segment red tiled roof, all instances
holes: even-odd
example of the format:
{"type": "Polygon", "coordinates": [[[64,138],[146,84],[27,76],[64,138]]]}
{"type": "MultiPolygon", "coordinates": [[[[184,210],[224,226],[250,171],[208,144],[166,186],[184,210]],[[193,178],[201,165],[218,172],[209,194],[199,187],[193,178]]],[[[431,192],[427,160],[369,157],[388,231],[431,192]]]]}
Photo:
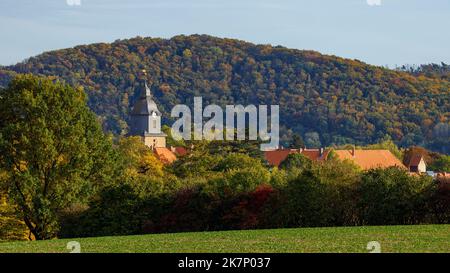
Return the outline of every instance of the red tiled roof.
{"type": "Polygon", "coordinates": [[[285,160],[289,154],[298,153],[300,153],[304,155],[310,159],[316,161],[318,161],[326,159],[329,152],[328,150],[323,151],[322,155],[320,149],[278,149],[280,150],[265,151],[264,154],[265,158],[269,164],[274,166],[278,166],[282,163],[281,162],[285,160]]]}
{"type": "Polygon", "coordinates": [[[278,166],[282,163],[281,162],[285,160],[289,154],[294,153],[295,153],[296,150],[293,151],[289,149],[285,149],[287,150],[280,150],[266,151],[264,152],[264,156],[267,161],[270,165],[277,166],[278,166]]]}
{"type": "Polygon", "coordinates": [[[157,147],[159,148],[154,148],[154,151],[159,160],[165,164],[169,164],[175,161],[177,158],[174,152],[173,153],[170,149],[163,147],[157,147]]]}
{"type": "Polygon", "coordinates": [[[377,168],[386,168],[394,166],[404,169],[406,168],[399,159],[394,156],[389,150],[354,150],[354,156],[352,150],[334,150],[335,153],[341,161],[347,159],[352,161],[362,169],[365,170],[377,168]]]}
{"type": "MultiPolygon", "coordinates": [[[[398,159],[388,150],[355,150],[355,156],[353,156],[352,150],[334,150],[339,159],[343,160],[347,159],[352,161],[362,169],[365,170],[376,168],[385,168],[395,166],[406,170],[406,168],[399,159],[398,159]]],[[[269,164],[274,166],[278,166],[286,159],[289,154],[296,153],[300,153],[315,161],[322,161],[327,159],[330,150],[324,150],[322,154],[320,149],[281,149],[277,150],[269,151],[264,152],[264,155],[269,164]]]]}
{"type": "Polygon", "coordinates": [[[173,147],[172,149],[176,155],[181,156],[183,156],[187,154],[187,152],[186,148],[179,146],[181,147],[173,147]]]}

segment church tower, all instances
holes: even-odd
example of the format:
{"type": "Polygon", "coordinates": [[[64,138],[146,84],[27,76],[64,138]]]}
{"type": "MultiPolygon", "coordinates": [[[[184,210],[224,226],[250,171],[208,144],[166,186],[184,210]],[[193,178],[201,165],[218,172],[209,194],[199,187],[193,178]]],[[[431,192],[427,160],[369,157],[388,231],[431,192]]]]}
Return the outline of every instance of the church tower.
{"type": "Polygon", "coordinates": [[[151,148],[157,148],[166,147],[166,136],[161,130],[161,113],[158,109],[156,104],[152,97],[151,92],[146,82],[145,83],[145,87],[142,91],[139,99],[135,104],[132,110],[131,115],[131,127],[130,134],[136,136],[141,136],[145,145],[151,148]]]}

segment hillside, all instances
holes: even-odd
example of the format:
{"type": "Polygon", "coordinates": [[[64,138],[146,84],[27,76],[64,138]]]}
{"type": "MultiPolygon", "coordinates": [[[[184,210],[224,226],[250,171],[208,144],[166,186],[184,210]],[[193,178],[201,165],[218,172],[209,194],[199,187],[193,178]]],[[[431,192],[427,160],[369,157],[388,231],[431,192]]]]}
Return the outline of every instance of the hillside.
{"type": "Polygon", "coordinates": [[[323,55],[312,51],[304,51],[266,45],[256,45],[238,40],[222,39],[204,35],[188,36],[176,36],[171,39],[141,38],[122,40],[109,44],[104,43],[78,46],[73,48],[47,52],[12,66],[0,68],[0,86],[5,86],[14,73],[30,73],[56,76],[72,84],[82,86],[89,96],[89,105],[101,118],[104,128],[118,134],[126,134],[130,109],[137,97],[141,82],[137,79],[142,68],[148,71],[151,87],[165,117],[163,121],[168,124],[171,107],[179,103],[191,104],[194,96],[203,96],[204,103],[229,104],[279,104],[281,113],[282,140],[289,141],[293,132],[300,133],[308,146],[315,146],[350,143],[361,144],[374,143],[389,136],[401,146],[422,145],[436,151],[450,153],[450,82],[447,77],[428,76],[424,73],[411,73],[391,70],[366,64],[358,61],[323,55]]]}
{"type": "Polygon", "coordinates": [[[377,239],[380,244],[381,252],[449,252],[449,225],[415,225],[411,226],[393,226],[310,228],[290,229],[225,231],[221,232],[201,232],[124,236],[55,240],[28,242],[14,242],[0,243],[0,253],[17,252],[36,252],[41,253],[70,252],[66,246],[69,241],[76,241],[80,243],[81,252],[124,253],[243,253],[260,253],[337,252],[368,253],[367,244],[377,239]]]}

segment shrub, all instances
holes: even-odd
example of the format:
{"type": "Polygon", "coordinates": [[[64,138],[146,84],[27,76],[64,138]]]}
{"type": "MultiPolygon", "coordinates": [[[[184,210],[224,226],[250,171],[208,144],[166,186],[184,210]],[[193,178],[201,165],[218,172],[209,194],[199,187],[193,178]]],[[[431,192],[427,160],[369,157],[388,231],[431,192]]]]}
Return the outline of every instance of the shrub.
{"type": "Polygon", "coordinates": [[[293,154],[289,154],[285,160],[280,163],[279,168],[282,169],[287,170],[294,169],[298,169],[302,170],[309,169],[312,167],[313,163],[309,158],[302,154],[298,153],[291,153],[293,154]]]}
{"type": "Polygon", "coordinates": [[[60,237],[81,237],[100,236],[121,235],[136,234],[140,232],[141,222],[143,218],[141,207],[142,201],[134,192],[133,188],[127,184],[123,184],[106,188],[102,190],[97,198],[90,203],[87,210],[66,214],[62,223],[61,228],[60,237]]]}
{"type": "Polygon", "coordinates": [[[424,176],[414,176],[401,169],[393,168],[369,170],[362,175],[361,183],[358,190],[359,194],[359,198],[358,207],[362,225],[383,225],[406,224],[414,224],[421,223],[425,217],[426,213],[426,194],[427,190],[431,184],[431,178],[424,176]]]}
{"type": "Polygon", "coordinates": [[[221,159],[217,165],[216,167],[215,165],[214,171],[221,172],[223,172],[235,169],[245,169],[254,167],[258,167],[263,168],[261,160],[257,159],[251,157],[246,154],[236,153],[230,153],[221,159]]]}
{"type": "Polygon", "coordinates": [[[241,229],[260,228],[266,221],[266,210],[271,208],[266,207],[268,202],[275,190],[270,185],[260,185],[253,191],[242,195],[238,197],[233,201],[233,205],[229,209],[225,211],[221,219],[223,225],[227,227],[227,229],[241,229]]]}
{"type": "Polygon", "coordinates": [[[282,221],[281,226],[297,227],[314,226],[330,226],[354,224],[356,216],[355,207],[355,189],[359,179],[359,174],[354,165],[347,162],[334,161],[330,161],[325,164],[315,164],[309,169],[304,170],[301,174],[290,180],[281,193],[280,210],[283,216],[280,220],[282,221]]]}
{"type": "Polygon", "coordinates": [[[432,216],[432,220],[434,223],[445,224],[450,224],[450,181],[438,180],[435,184],[432,191],[431,195],[429,199],[428,207],[432,216]]]}

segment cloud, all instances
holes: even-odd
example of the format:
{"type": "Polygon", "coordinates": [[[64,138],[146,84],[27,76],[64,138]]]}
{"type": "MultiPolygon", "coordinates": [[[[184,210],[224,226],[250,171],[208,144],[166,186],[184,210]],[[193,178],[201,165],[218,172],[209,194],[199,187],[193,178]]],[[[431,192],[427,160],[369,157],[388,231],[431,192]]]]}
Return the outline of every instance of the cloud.
{"type": "Polygon", "coordinates": [[[371,6],[381,6],[382,3],[381,0],[366,0],[368,5],[371,6]]]}

